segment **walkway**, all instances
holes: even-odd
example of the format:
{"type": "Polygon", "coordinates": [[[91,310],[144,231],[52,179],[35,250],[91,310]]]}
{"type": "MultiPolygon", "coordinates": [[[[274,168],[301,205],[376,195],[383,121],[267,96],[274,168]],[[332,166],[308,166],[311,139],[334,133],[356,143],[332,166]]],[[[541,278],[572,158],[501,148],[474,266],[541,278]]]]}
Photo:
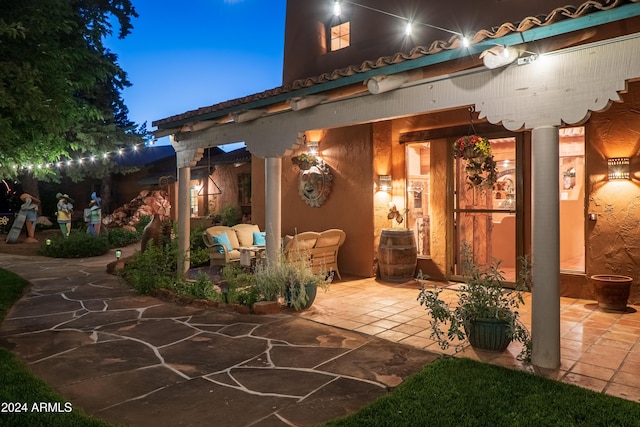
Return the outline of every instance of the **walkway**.
{"type": "MultiPolygon", "coordinates": [[[[328,293],[320,293],[311,309],[296,315],[257,316],[171,304],[152,297],[136,295],[116,277],[105,273],[105,266],[114,255],[89,259],[61,260],[0,254],[0,265],[32,281],[31,291],[16,304],[0,327],[0,345],[10,349],[25,361],[33,372],[53,386],[74,405],[108,421],[136,426],[190,425],[261,426],[314,425],[358,410],[443,353],[429,337],[425,310],[417,303],[418,284],[382,284],[373,279],[347,279],[334,283],[328,293]]],[[[640,306],[622,314],[601,312],[594,302],[562,298],[562,368],[540,373],[547,377],[640,402],[640,306]]],[[[521,351],[514,342],[504,354],[485,353],[466,347],[459,355],[517,369],[527,369],[514,357],[521,351]]],[[[530,321],[529,303],[520,311],[526,324],[530,321]]]]}
{"type": "MultiPolygon", "coordinates": [[[[623,398],[640,402],[640,306],[629,306],[626,313],[609,313],[599,310],[595,301],[561,298],[561,367],[556,370],[537,372],[545,377],[623,398]]],[[[430,339],[428,329],[429,321],[425,311],[416,300],[419,292],[419,284],[411,282],[404,284],[384,284],[372,279],[358,279],[333,283],[328,293],[319,293],[313,307],[300,315],[321,323],[364,333],[395,342],[438,353],[443,353],[435,342],[430,339]]],[[[457,355],[503,366],[533,371],[533,367],[524,367],[516,358],[521,349],[520,343],[512,343],[505,353],[499,354],[477,351],[468,346],[457,355]]],[[[521,317],[526,326],[530,326],[530,293],[520,311],[521,317]]],[[[443,292],[442,298],[452,298],[455,294],[454,289],[443,292]]],[[[451,354],[454,350],[450,349],[445,352],[451,354]]]]}
{"type": "Polygon", "coordinates": [[[96,258],[63,260],[0,254],[0,267],[10,270],[29,280],[34,286],[11,310],[0,327],[0,345],[17,354],[35,374],[51,385],[75,406],[107,421],[135,426],[292,426],[314,425],[354,412],[379,397],[436,358],[436,354],[361,333],[328,326],[286,314],[270,316],[244,315],[226,311],[181,306],[151,297],[136,295],[116,277],[105,273],[105,265],[115,258],[113,254],[96,258]]]}

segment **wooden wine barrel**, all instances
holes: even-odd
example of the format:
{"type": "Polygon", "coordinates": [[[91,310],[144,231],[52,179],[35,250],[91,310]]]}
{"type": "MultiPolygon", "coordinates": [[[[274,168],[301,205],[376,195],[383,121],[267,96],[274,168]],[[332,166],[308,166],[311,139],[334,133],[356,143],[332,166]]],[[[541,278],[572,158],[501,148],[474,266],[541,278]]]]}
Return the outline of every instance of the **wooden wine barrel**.
{"type": "Polygon", "coordinates": [[[413,231],[406,229],[382,229],[378,251],[379,278],[383,281],[392,282],[405,282],[414,278],[417,261],[417,249],[414,237],[413,231]]]}

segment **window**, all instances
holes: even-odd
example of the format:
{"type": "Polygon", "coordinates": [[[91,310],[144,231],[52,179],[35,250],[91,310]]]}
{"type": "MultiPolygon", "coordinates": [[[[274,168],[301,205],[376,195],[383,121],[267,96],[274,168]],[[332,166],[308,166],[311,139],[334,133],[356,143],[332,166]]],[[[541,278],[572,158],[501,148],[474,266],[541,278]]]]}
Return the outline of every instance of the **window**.
{"type": "Polygon", "coordinates": [[[560,270],[567,272],[575,272],[584,273],[585,269],[585,211],[585,192],[584,188],[585,170],[585,144],[584,127],[560,128],[559,137],[560,173],[559,177],[560,185],[560,270]]]}
{"type": "Polygon", "coordinates": [[[337,25],[331,26],[330,35],[330,51],[336,51],[350,46],[350,22],[348,21],[337,25]]]}
{"type": "Polygon", "coordinates": [[[408,228],[413,229],[418,251],[418,257],[430,257],[430,206],[429,202],[430,190],[430,142],[407,144],[406,153],[407,177],[407,224],[408,228]]]}
{"type": "Polygon", "coordinates": [[[198,193],[199,189],[197,187],[193,187],[191,188],[190,189],[190,209],[191,217],[197,217],[198,215],[198,193]]]}

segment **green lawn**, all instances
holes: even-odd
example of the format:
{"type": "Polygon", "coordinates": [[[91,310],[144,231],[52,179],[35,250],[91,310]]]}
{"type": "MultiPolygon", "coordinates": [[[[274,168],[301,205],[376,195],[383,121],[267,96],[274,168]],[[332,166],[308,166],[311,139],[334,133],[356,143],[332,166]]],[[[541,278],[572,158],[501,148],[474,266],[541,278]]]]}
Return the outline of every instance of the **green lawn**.
{"type": "Polygon", "coordinates": [[[527,373],[481,363],[468,359],[447,359],[440,359],[429,365],[421,372],[404,382],[388,395],[376,401],[356,414],[327,424],[333,427],[387,426],[391,427],[412,426],[545,426],[640,426],[640,404],[594,392],[575,386],[545,379],[527,373]]]}
{"type": "MultiPolygon", "coordinates": [[[[640,426],[640,404],[593,392],[588,390],[538,377],[525,373],[464,359],[445,358],[433,363],[385,396],[352,416],[332,422],[326,426],[387,426],[391,427],[452,426],[640,426]]],[[[42,402],[54,405],[58,401],[60,410],[65,411],[65,400],[57,394],[45,383],[32,375],[26,366],[5,349],[0,347],[0,403],[18,402],[27,403],[28,413],[0,413],[0,426],[38,426],[112,426],[87,415],[77,408],[67,413],[39,413],[33,411],[33,404],[42,402]]],[[[28,283],[13,273],[0,269],[0,322],[13,303],[19,299],[28,283]]]]}

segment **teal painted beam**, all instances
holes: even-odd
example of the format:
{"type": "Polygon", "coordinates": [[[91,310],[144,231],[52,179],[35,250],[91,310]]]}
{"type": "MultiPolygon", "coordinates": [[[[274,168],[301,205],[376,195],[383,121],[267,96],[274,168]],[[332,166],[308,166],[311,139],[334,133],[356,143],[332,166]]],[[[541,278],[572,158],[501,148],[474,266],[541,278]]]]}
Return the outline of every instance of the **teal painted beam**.
{"type": "Polygon", "coordinates": [[[606,11],[597,12],[578,18],[561,21],[547,26],[533,28],[524,32],[511,33],[499,38],[483,41],[466,48],[447,50],[434,54],[396,64],[389,65],[350,76],[343,77],[327,82],[239,105],[189,118],[177,120],[163,125],[162,129],[172,128],[195,122],[216,119],[236,112],[261,108],[286,101],[291,98],[312,95],[362,82],[374,76],[395,74],[479,54],[485,50],[497,45],[511,46],[531,42],[586,29],[634,17],[640,16],[640,3],[631,3],[606,11]]]}

